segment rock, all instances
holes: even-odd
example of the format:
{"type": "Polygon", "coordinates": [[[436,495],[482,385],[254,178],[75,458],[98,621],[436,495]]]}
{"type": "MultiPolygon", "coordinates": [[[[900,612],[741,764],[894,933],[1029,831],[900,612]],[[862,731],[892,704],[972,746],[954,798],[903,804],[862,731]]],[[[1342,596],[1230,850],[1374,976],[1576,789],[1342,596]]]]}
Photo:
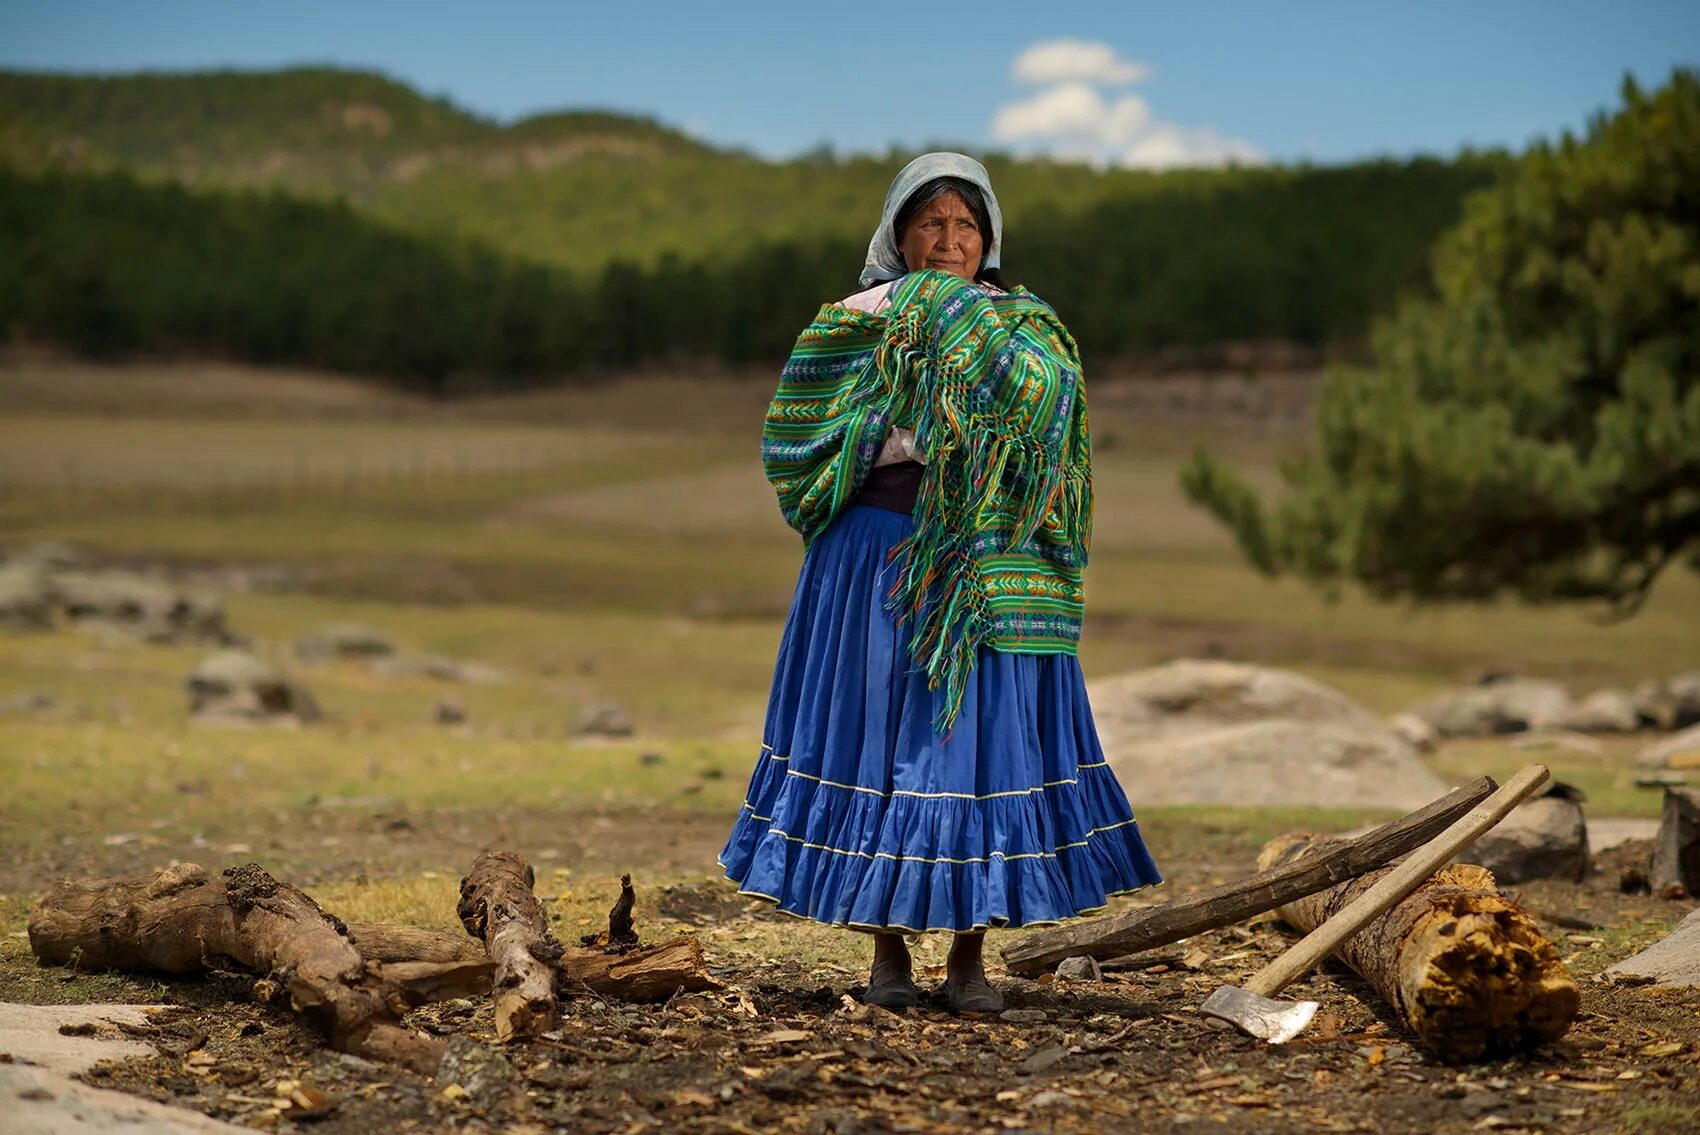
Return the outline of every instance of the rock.
{"type": "Polygon", "coordinates": [[[1067,958],[1058,964],[1055,974],[1058,979],[1071,980],[1098,981],[1102,979],[1102,972],[1097,960],[1091,956],[1081,955],[1067,958]]]}
{"type": "Polygon", "coordinates": [[[1017,1066],[1018,1072],[1025,1075],[1036,1075],[1051,1071],[1067,1059],[1067,1051],[1061,1044],[1050,1042],[1037,1049],[1017,1066]]]}
{"type": "Polygon", "coordinates": [[[31,564],[9,564],[0,567],[0,630],[16,632],[46,631],[52,629],[54,616],[53,592],[45,572],[31,564]]]}
{"type": "Polygon", "coordinates": [[[1700,725],[1694,725],[1645,747],[1637,754],[1636,764],[1644,768],[1700,768],[1700,725]]]}
{"type": "Polygon", "coordinates": [[[82,571],[57,572],[50,578],[56,602],[67,617],[77,623],[96,623],[117,628],[144,642],[159,644],[204,644],[227,645],[235,640],[227,628],[221,601],[209,593],[180,589],[164,581],[128,571],[82,571]]]}
{"type": "Polygon", "coordinates": [[[1650,886],[1656,892],[1677,885],[1690,894],[1700,894],[1700,790],[1684,788],[1668,788],[1665,793],[1661,822],[1656,835],[1650,875],[1650,886]]]}
{"type": "Polygon", "coordinates": [[[1442,737],[1487,736],[1553,727],[1572,702],[1563,685],[1545,680],[1508,676],[1495,678],[1483,684],[1444,693],[1416,707],[1411,711],[1428,722],[1442,737]]]}
{"type": "Polygon", "coordinates": [[[1585,796],[1571,785],[1554,782],[1540,795],[1524,802],[1502,821],[1462,853],[1459,860],[1487,868],[1501,885],[1551,878],[1580,882],[1586,877],[1590,861],[1587,829],[1581,805],[1585,796]]]}
{"type": "Polygon", "coordinates": [[[1430,752],[1438,745],[1440,738],[1438,731],[1426,720],[1414,713],[1405,712],[1393,716],[1386,722],[1389,729],[1407,743],[1420,752],[1430,752]]]}
{"type": "Polygon", "coordinates": [[[0,716],[11,715],[27,715],[52,712],[57,706],[56,700],[50,695],[36,691],[26,691],[0,698],[0,716]]]}
{"type": "Polygon", "coordinates": [[[1007,1009],[998,1015],[1001,1021],[1014,1024],[1041,1023],[1048,1019],[1048,1015],[1043,1009],[1007,1009]]]}
{"type": "Polygon", "coordinates": [[[1258,806],[1288,805],[1342,808],[1411,809],[1445,794],[1446,786],[1423,767],[1413,748],[1373,718],[1362,724],[1347,722],[1266,721],[1241,724],[1111,749],[1108,760],[1131,798],[1143,805],[1198,803],[1258,806]]]}
{"type": "Polygon", "coordinates": [[[443,725],[455,725],[464,723],[467,719],[467,713],[465,707],[460,702],[450,699],[442,699],[437,702],[433,711],[433,719],[436,724],[443,725]]]}
{"type": "Polygon", "coordinates": [[[1700,987],[1700,909],[1690,913],[1663,939],[1639,953],[1607,969],[1604,974],[1614,977],[1649,980],[1659,984],[1700,987]]]}
{"type": "Polygon", "coordinates": [[[1318,723],[1340,723],[1367,728],[1382,728],[1375,715],[1338,691],[1294,672],[1226,661],[1184,659],[1095,681],[1088,687],[1096,724],[1107,751],[1165,736],[1207,731],[1226,726],[1274,719],[1318,723]]]}
{"type": "Polygon", "coordinates": [[[70,1075],[82,1073],[104,1061],[155,1055],[152,1046],[126,1037],[120,1026],[147,1027],[152,1013],[166,1007],[158,1005],[102,1004],[70,1005],[26,1005],[0,1002],[0,1051],[54,1072],[70,1075]],[[73,1030],[69,1034],[60,1032],[63,1027],[73,1030]]]}
{"type": "Polygon", "coordinates": [[[171,1106],[124,1092],[96,1088],[42,1068],[0,1062],[0,1116],[4,1116],[5,1130],[36,1135],[251,1135],[252,1128],[234,1126],[198,1112],[171,1106]]]}
{"type": "Polygon", "coordinates": [[[1690,671],[1675,675],[1662,681],[1649,681],[1638,687],[1632,699],[1639,715],[1647,725],[1661,729],[1683,729],[1700,724],[1700,671],[1690,671]]]}
{"type": "Polygon", "coordinates": [[[1627,733],[1637,731],[1641,726],[1641,717],[1633,697],[1627,691],[1608,688],[1595,691],[1562,711],[1551,724],[1556,729],[1588,733],[1627,733]]]}
{"type": "Polygon", "coordinates": [[[578,734],[616,737],[623,737],[633,735],[634,725],[623,709],[616,705],[609,704],[588,712],[580,721],[575,730],[578,734]]]}
{"type": "Polygon", "coordinates": [[[297,658],[309,662],[320,662],[331,659],[357,659],[392,655],[396,651],[391,641],[371,628],[356,623],[340,623],[329,625],[314,633],[296,640],[294,648],[297,658]]]}
{"type": "Polygon", "coordinates": [[[203,660],[185,681],[190,714],[198,721],[233,721],[259,723],[307,723],[319,720],[323,716],[309,693],[271,662],[241,651],[225,651],[203,660]]]}
{"type": "Polygon", "coordinates": [[[369,671],[380,676],[405,678],[424,677],[442,681],[464,684],[493,684],[505,680],[506,675],[496,667],[476,662],[463,662],[439,655],[414,655],[410,656],[380,656],[371,658],[367,664],[369,671]]]}

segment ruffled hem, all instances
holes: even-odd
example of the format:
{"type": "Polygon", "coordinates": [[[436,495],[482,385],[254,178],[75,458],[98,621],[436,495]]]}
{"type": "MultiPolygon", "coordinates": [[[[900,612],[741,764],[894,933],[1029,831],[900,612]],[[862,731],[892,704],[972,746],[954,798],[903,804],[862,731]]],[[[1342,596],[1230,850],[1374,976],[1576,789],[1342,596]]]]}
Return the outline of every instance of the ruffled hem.
{"type": "Polygon", "coordinates": [[[1047,925],[1104,908],[1109,898],[1161,882],[1112,774],[1103,765],[1083,765],[1075,779],[985,795],[878,791],[861,786],[829,782],[788,769],[784,757],[765,751],[745,803],[719,862],[740,892],[775,902],[782,911],[834,926],[913,932],[1047,925]]]}

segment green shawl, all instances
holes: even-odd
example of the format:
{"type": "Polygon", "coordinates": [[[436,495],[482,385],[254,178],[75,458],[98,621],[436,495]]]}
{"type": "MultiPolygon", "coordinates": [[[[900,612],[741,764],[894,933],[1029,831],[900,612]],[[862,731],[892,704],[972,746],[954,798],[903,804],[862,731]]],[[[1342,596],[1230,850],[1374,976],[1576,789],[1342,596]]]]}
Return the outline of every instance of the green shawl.
{"type": "Polygon", "coordinates": [[[948,730],[959,709],[980,646],[1016,653],[1076,654],[1083,610],[1083,580],[1091,523],[1091,461],[1083,382],[1075,342],[1050,307],[1021,288],[999,296],[944,272],[910,273],[894,286],[888,311],[875,315],[827,304],[800,337],[764,421],[763,460],[784,516],[808,543],[832,524],[866,478],[892,424],[911,427],[927,463],[914,511],[915,531],[891,552],[899,567],[885,604],[912,625],[911,659],[947,697],[935,725],[948,730]]]}

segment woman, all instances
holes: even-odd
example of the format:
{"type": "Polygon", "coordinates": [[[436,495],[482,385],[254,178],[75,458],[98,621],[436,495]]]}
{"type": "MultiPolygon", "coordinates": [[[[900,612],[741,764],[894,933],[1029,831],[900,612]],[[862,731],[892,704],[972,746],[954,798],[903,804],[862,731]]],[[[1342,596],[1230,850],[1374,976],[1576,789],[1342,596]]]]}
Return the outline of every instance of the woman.
{"type": "Polygon", "coordinates": [[[898,1009],[918,1001],[903,935],[943,929],[954,933],[942,995],[952,1011],[1000,1011],[1003,998],[987,981],[982,954],[984,930],[1052,922],[1103,906],[1108,896],[1161,881],[1096,737],[1076,652],[1091,509],[1089,440],[1076,346],[1051,309],[1023,289],[1001,284],[1001,215],[984,167],[961,154],[934,153],[913,160],[893,181],[855,296],[825,307],[799,340],[765,420],[763,460],[787,520],[805,537],[806,555],[780,647],[760,759],[720,863],[743,892],[774,900],[786,912],[875,935],[867,1002],[898,1009]]]}

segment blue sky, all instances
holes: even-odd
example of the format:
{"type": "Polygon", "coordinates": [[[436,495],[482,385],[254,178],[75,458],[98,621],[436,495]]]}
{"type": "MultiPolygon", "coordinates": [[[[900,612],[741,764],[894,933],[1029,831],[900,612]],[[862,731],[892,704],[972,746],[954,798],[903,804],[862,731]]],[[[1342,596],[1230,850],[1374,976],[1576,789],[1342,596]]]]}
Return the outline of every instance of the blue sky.
{"type": "Polygon", "coordinates": [[[1700,65],[1700,0],[1403,0],[1319,0],[887,4],[558,2],[514,0],[456,4],[354,0],[262,3],[225,0],[0,0],[0,67],[90,72],[328,63],[378,69],[485,114],[506,119],[546,109],[593,106],[647,113],[713,141],[780,156],[826,143],[843,152],[915,147],[931,142],[1059,153],[1107,163],[1160,166],[1238,159],[1339,161],[1373,154],[1452,153],[1462,146],[1513,146],[1583,125],[1593,111],[1612,104],[1625,72],[1655,86],[1677,65],[1700,65]]]}

